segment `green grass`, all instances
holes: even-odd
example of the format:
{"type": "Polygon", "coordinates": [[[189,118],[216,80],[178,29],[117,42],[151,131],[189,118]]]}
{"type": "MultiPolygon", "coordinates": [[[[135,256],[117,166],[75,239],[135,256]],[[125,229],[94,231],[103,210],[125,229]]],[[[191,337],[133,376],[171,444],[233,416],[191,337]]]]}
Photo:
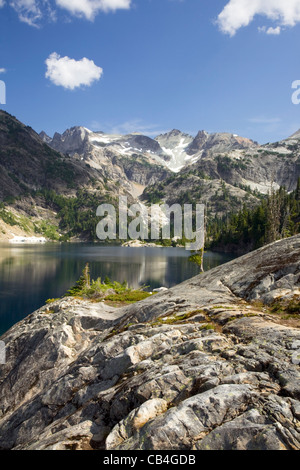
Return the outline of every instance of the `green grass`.
{"type": "Polygon", "coordinates": [[[223,309],[230,310],[234,310],[234,307],[224,306],[213,306],[212,309],[223,309]]]}
{"type": "Polygon", "coordinates": [[[100,277],[95,280],[90,280],[89,265],[87,263],[81,276],[75,285],[68,290],[65,296],[70,296],[86,298],[96,302],[102,300],[119,303],[134,303],[143,300],[152,295],[154,295],[147,292],[142,289],[144,288],[136,289],[129,288],[126,280],[122,283],[110,280],[107,276],[103,282],[100,277]]]}
{"type": "Polygon", "coordinates": [[[24,230],[24,231],[28,233],[34,231],[34,225],[30,217],[25,216],[20,214],[21,215],[16,215],[7,209],[2,205],[0,209],[0,218],[7,224],[11,226],[17,226],[24,230]]]}
{"type": "Polygon", "coordinates": [[[200,313],[204,314],[204,310],[198,309],[193,311],[179,315],[175,317],[171,315],[170,317],[161,317],[151,324],[151,326],[174,324],[181,322],[186,321],[190,319],[196,315],[200,313]]]}
{"type": "Polygon", "coordinates": [[[144,291],[136,290],[130,290],[130,289],[122,293],[118,293],[110,295],[109,295],[104,299],[106,300],[114,302],[124,302],[129,304],[132,303],[138,302],[147,298],[153,295],[149,293],[144,291]]]}
{"type": "Polygon", "coordinates": [[[287,314],[289,315],[300,314],[300,301],[299,297],[295,297],[295,298],[286,303],[283,301],[277,300],[279,301],[274,302],[270,308],[271,313],[280,314],[287,314]]]}
{"type": "Polygon", "coordinates": [[[45,303],[48,304],[50,304],[56,301],[60,300],[60,298],[49,298],[51,299],[47,299],[45,303]]]}
{"type": "Polygon", "coordinates": [[[211,324],[207,324],[203,325],[200,329],[201,330],[214,330],[216,329],[215,325],[211,324]]]}
{"type": "Polygon", "coordinates": [[[36,222],[34,225],[34,232],[42,234],[47,238],[54,241],[58,241],[62,238],[58,231],[58,227],[52,224],[47,221],[41,220],[43,221],[36,222]]]}
{"type": "Polygon", "coordinates": [[[33,221],[31,217],[28,217],[22,214],[18,215],[13,214],[12,212],[5,208],[4,204],[1,204],[0,209],[0,218],[8,225],[13,226],[17,226],[24,230],[27,233],[36,233],[44,235],[47,238],[56,242],[62,238],[58,232],[58,227],[52,224],[46,220],[37,221],[33,221]]]}
{"type": "Polygon", "coordinates": [[[0,213],[0,217],[7,225],[14,226],[19,225],[18,222],[13,214],[9,211],[3,208],[1,208],[0,213]]]}

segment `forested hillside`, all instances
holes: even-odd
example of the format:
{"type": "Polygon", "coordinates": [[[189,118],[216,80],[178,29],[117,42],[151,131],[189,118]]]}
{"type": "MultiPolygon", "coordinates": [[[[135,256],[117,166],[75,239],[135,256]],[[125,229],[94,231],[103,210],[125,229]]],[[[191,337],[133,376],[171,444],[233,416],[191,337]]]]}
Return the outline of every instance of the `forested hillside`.
{"type": "Polygon", "coordinates": [[[248,208],[246,205],[237,213],[232,212],[221,218],[216,217],[214,220],[209,220],[207,228],[207,245],[214,250],[226,251],[245,252],[258,248],[268,243],[300,233],[300,176],[299,178],[296,190],[289,194],[283,187],[277,191],[273,191],[253,209],[248,208]]]}

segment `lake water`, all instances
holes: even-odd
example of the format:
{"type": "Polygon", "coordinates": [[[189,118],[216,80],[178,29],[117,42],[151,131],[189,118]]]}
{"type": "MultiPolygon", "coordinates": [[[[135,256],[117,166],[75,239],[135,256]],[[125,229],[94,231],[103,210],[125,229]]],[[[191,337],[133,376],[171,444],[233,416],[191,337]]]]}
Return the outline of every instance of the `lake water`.
{"type": "MultiPolygon", "coordinates": [[[[199,268],[188,261],[189,252],[182,248],[145,248],[105,247],[94,244],[67,244],[23,245],[0,244],[0,336],[13,325],[43,305],[48,298],[54,298],[62,296],[78,279],[86,263],[90,263],[91,275],[92,279],[108,276],[113,280],[121,282],[127,280],[130,287],[137,288],[143,285],[149,286],[151,289],[163,286],[171,287],[199,273],[199,268]]],[[[204,258],[204,269],[208,270],[232,259],[231,255],[207,252],[204,258]]]]}

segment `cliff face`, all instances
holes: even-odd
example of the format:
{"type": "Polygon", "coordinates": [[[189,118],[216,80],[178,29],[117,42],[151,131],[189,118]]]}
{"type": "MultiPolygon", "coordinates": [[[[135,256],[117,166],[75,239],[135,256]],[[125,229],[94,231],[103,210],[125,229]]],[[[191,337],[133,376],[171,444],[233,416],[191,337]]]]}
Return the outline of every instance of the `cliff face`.
{"type": "Polygon", "coordinates": [[[300,235],[273,244],[196,277],[167,291],[125,308],[115,309],[102,303],[98,304],[67,298],[42,308],[14,327],[1,338],[7,346],[7,364],[0,367],[0,449],[251,449],[300,449],[299,421],[300,417],[300,334],[297,307],[300,295],[300,235]],[[289,319],[270,314],[266,306],[278,299],[295,307],[295,318],[289,319]]]}
{"type": "Polygon", "coordinates": [[[0,201],[9,198],[19,197],[39,189],[52,189],[62,194],[70,194],[75,187],[80,187],[89,186],[91,178],[96,176],[95,172],[87,167],[81,162],[69,159],[50,148],[31,128],[23,124],[15,118],[4,111],[0,111],[0,201]]]}

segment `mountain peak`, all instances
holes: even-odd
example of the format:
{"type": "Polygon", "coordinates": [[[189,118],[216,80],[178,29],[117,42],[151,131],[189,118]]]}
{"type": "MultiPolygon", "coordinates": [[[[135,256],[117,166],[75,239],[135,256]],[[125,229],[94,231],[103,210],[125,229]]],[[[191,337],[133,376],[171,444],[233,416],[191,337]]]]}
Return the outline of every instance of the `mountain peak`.
{"type": "Polygon", "coordinates": [[[202,150],[203,147],[209,137],[209,133],[203,130],[202,130],[198,132],[196,136],[191,143],[187,151],[188,155],[193,155],[202,150]]]}
{"type": "Polygon", "coordinates": [[[172,129],[172,130],[163,134],[158,135],[155,139],[156,140],[158,140],[162,138],[167,138],[178,137],[182,136],[183,137],[187,137],[185,136],[192,137],[187,134],[177,129],[172,129]]]}
{"type": "Polygon", "coordinates": [[[88,137],[92,132],[85,128],[81,126],[74,126],[66,130],[65,130],[63,134],[55,133],[53,139],[48,142],[54,149],[62,153],[67,153],[71,155],[77,153],[81,153],[88,142],[88,137]]]}
{"type": "Polygon", "coordinates": [[[47,143],[47,144],[51,142],[52,141],[51,137],[50,137],[45,133],[47,132],[41,131],[39,135],[39,136],[43,142],[47,143]]]}
{"type": "Polygon", "coordinates": [[[288,138],[287,140],[292,139],[300,139],[300,129],[298,130],[293,134],[289,137],[288,138]]]}
{"type": "Polygon", "coordinates": [[[182,134],[182,133],[181,131],[177,129],[174,129],[170,131],[169,134],[172,135],[177,136],[182,134]]]}

